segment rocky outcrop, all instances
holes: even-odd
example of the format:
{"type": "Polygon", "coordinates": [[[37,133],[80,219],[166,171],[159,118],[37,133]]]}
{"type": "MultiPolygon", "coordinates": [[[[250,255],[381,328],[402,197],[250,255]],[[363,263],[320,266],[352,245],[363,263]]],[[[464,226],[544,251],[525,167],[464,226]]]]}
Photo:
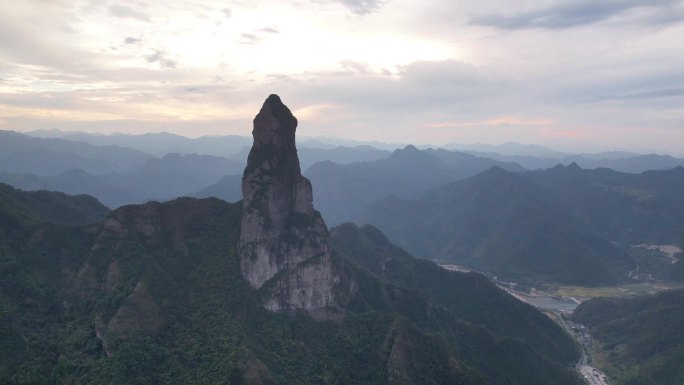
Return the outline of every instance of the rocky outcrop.
{"type": "Polygon", "coordinates": [[[262,292],[266,309],[274,311],[286,311],[304,309],[312,312],[335,308],[335,288],[341,279],[335,272],[331,255],[330,237],[326,225],[318,212],[313,208],[311,183],[302,175],[295,145],[296,119],[277,95],[270,95],[254,119],[253,137],[254,141],[249,155],[242,182],[243,202],[243,216],[238,250],[241,260],[241,273],[252,287],[262,292]]]}

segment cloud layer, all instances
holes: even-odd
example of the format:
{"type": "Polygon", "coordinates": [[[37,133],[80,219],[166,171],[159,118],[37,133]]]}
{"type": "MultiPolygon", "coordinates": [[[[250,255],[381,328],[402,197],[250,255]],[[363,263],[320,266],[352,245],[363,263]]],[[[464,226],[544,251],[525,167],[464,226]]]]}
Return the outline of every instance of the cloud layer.
{"type": "Polygon", "coordinates": [[[27,130],[49,128],[136,132],[165,130],[188,135],[219,134],[249,134],[250,121],[266,94],[278,92],[300,117],[302,134],[348,137],[353,139],[422,143],[476,142],[497,143],[513,141],[551,145],[561,149],[585,150],[624,149],[684,154],[684,3],[676,0],[642,0],[481,2],[476,0],[420,2],[413,0],[335,0],[239,2],[206,1],[193,7],[182,1],[126,5],[117,2],[37,1],[0,3],[0,129],[27,130]]]}
{"type": "Polygon", "coordinates": [[[541,29],[559,29],[583,26],[607,21],[634,11],[641,11],[637,21],[647,24],[665,24],[680,21],[684,15],[678,5],[682,5],[680,0],[604,0],[600,1],[586,0],[563,0],[538,8],[505,14],[491,14],[473,18],[471,23],[503,29],[515,30],[536,28],[541,29]],[[666,11],[671,17],[662,17],[666,11]]]}

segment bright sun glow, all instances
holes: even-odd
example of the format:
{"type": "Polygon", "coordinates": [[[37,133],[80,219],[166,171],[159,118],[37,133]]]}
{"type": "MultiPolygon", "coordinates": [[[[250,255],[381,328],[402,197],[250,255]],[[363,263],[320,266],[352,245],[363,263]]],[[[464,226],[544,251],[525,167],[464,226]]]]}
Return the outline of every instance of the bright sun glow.
{"type": "Polygon", "coordinates": [[[99,14],[82,22],[80,29],[92,37],[89,48],[95,50],[128,42],[121,47],[107,51],[118,65],[129,67],[144,67],[155,68],[162,65],[190,68],[227,68],[234,71],[262,76],[273,74],[297,74],[309,71],[330,71],[339,69],[341,61],[352,61],[368,66],[370,70],[396,72],[396,67],[420,60],[442,60],[453,58],[455,53],[453,47],[434,40],[422,39],[397,31],[369,30],[367,24],[360,20],[351,22],[359,28],[335,28],[334,25],[342,25],[346,17],[338,12],[323,12],[321,17],[312,17],[312,12],[300,9],[288,4],[272,4],[268,7],[237,9],[228,19],[218,9],[207,13],[203,19],[185,9],[167,10],[154,17],[167,21],[153,31],[145,29],[147,22],[134,19],[111,19],[99,14]]]}
{"type": "Polygon", "coordinates": [[[160,129],[159,122],[187,122],[167,129],[209,134],[238,133],[244,126],[228,122],[249,121],[266,94],[278,93],[302,115],[303,125],[317,134],[416,143],[531,141],[546,145],[589,146],[629,148],[636,151],[682,153],[684,112],[684,39],[684,0],[653,2],[614,1],[608,8],[584,2],[577,9],[602,11],[588,18],[578,18],[572,1],[507,2],[390,0],[220,0],[186,1],[0,0],[0,129],[27,131],[32,129],[70,127],[73,121],[101,122],[83,129],[112,130],[130,126],[130,130],[160,129]],[[614,133],[619,133],[620,145],[614,144],[614,133]]]}

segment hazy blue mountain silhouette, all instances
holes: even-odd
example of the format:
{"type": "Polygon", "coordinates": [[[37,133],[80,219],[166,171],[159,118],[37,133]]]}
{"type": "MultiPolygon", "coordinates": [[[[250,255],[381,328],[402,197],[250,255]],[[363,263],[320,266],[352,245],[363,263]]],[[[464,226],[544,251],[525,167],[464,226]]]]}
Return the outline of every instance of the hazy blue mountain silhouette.
{"type": "Polygon", "coordinates": [[[496,165],[514,171],[524,171],[520,164],[501,162],[486,158],[476,157],[471,155],[443,150],[420,150],[413,146],[394,151],[389,158],[370,162],[361,162],[344,165],[340,165],[330,162],[321,162],[314,165],[305,172],[306,176],[311,179],[314,187],[314,203],[329,225],[358,220],[369,205],[389,195],[394,195],[404,198],[417,197],[426,190],[474,175],[496,165]]]}

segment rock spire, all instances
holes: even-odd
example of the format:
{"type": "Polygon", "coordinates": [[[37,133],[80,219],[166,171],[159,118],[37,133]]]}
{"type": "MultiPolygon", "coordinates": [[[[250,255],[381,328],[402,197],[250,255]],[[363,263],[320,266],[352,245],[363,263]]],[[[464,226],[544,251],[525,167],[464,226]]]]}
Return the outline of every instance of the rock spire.
{"type": "Polygon", "coordinates": [[[327,228],[318,211],[313,208],[311,182],[302,176],[295,143],[297,120],[277,95],[269,95],[253,122],[253,145],[250,151],[242,182],[243,202],[243,212],[241,232],[238,248],[241,260],[241,273],[253,288],[260,290],[266,308],[273,311],[291,311],[297,309],[313,311],[335,307],[334,288],[340,280],[334,272],[329,235],[327,228]]]}

